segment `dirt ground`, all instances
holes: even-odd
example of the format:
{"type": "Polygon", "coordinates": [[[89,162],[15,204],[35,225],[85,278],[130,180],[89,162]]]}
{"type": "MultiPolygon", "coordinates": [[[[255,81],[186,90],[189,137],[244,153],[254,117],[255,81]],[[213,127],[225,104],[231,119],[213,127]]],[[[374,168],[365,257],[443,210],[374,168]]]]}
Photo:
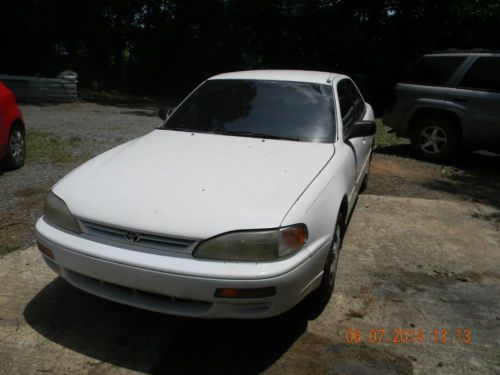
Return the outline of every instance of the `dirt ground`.
{"type": "Polygon", "coordinates": [[[307,373],[316,374],[493,374],[500,373],[500,203],[500,157],[481,154],[465,154],[453,164],[443,166],[414,160],[406,143],[380,143],[373,160],[368,190],[358,200],[342,249],[334,295],[320,317],[310,321],[289,316],[260,321],[209,321],[174,317],[143,311],[103,300],[75,289],[53,274],[43,263],[33,244],[32,223],[40,215],[44,195],[50,185],[83,159],[98,153],[104,148],[149,131],[156,122],[149,109],[75,104],[49,107],[23,106],[23,112],[30,121],[39,120],[35,129],[43,134],[51,133],[68,140],[80,137],[81,142],[63,143],[75,157],[57,161],[30,160],[24,169],[0,175],[0,255],[0,294],[0,374],[119,374],[142,373],[167,374],[291,374],[307,373]],[[65,135],[52,131],[51,124],[60,121],[58,111],[72,118],[65,135]],[[92,131],[81,129],[87,114],[92,114],[92,131]],[[93,137],[103,142],[94,147],[87,144],[93,137]],[[109,113],[119,119],[108,126],[109,113]]]}

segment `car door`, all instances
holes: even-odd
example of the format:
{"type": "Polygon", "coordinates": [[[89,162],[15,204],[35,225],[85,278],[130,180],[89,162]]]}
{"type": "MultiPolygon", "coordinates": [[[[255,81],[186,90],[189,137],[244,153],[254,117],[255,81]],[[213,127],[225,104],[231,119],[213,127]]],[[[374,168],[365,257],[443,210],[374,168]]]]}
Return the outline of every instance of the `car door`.
{"type": "Polygon", "coordinates": [[[500,140],[500,56],[479,56],[464,74],[455,88],[450,89],[449,94],[451,100],[464,107],[469,116],[469,123],[465,124],[464,133],[465,140],[470,140],[486,144],[497,144],[500,140]]]}
{"type": "MultiPolygon", "coordinates": [[[[366,110],[364,101],[352,81],[348,79],[342,79],[337,86],[337,92],[340,108],[340,112],[342,120],[343,133],[345,134],[347,129],[352,126],[358,121],[362,120],[366,110]]],[[[360,180],[363,176],[364,167],[368,159],[371,148],[371,139],[364,138],[355,138],[345,141],[352,149],[354,153],[356,164],[356,184],[360,184],[360,180]]]]}

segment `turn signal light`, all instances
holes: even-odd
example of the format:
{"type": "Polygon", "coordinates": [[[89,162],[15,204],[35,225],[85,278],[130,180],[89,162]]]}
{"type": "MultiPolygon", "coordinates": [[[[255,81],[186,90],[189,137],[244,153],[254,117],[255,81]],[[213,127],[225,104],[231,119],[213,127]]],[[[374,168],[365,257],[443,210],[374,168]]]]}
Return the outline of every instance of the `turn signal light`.
{"type": "Polygon", "coordinates": [[[265,288],[242,289],[226,288],[220,288],[216,289],[215,294],[215,298],[261,298],[273,296],[276,294],[276,287],[267,287],[265,288]]]}
{"type": "Polygon", "coordinates": [[[297,226],[288,227],[281,229],[281,247],[287,247],[293,250],[293,251],[297,251],[301,249],[305,244],[308,238],[308,233],[306,225],[295,225],[297,226]]]}
{"type": "Polygon", "coordinates": [[[38,249],[44,254],[50,258],[54,260],[55,260],[55,257],[52,251],[47,247],[39,242],[37,242],[38,249]]]}

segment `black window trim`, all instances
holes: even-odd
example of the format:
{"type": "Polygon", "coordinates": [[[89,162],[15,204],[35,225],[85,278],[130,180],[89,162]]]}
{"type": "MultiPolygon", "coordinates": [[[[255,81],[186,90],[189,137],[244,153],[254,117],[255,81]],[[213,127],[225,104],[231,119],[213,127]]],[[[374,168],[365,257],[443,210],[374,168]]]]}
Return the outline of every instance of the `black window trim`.
{"type": "Polygon", "coordinates": [[[335,86],[336,84],[334,80],[330,85],[331,89],[332,96],[333,102],[332,111],[333,109],[334,115],[335,138],[332,144],[336,144],[339,139],[340,139],[339,132],[340,131],[339,126],[339,121],[341,121],[340,115],[341,116],[340,108],[337,108],[337,101],[336,88],[335,86]]]}
{"type": "Polygon", "coordinates": [[[363,103],[363,112],[360,120],[357,121],[360,121],[365,117],[367,110],[366,102],[362,94],[359,89],[355,83],[352,79],[349,79],[353,85],[356,90],[356,91],[360,97],[363,103]]]}
{"type": "MultiPolygon", "coordinates": [[[[342,121],[342,127],[343,133],[345,128],[344,123],[344,119],[342,116],[340,105],[340,97],[338,93],[339,86],[342,82],[347,81],[345,82],[350,82],[355,89],[363,103],[363,111],[359,119],[357,121],[356,118],[350,126],[349,124],[349,128],[351,126],[358,121],[360,121],[365,117],[367,110],[366,101],[365,101],[363,96],[356,85],[353,80],[348,77],[342,77],[336,84],[337,99],[339,104],[338,114],[338,118],[342,121]]],[[[355,104],[353,101],[353,105],[351,108],[348,113],[354,111],[355,111],[355,104]]]]}
{"type": "MultiPolygon", "coordinates": [[[[339,119],[340,119],[342,123],[342,127],[343,131],[343,133],[346,127],[344,121],[344,117],[342,114],[342,110],[341,105],[342,105],[340,101],[339,86],[345,81],[347,81],[347,78],[343,78],[338,81],[336,86],[337,98],[339,105],[339,119]]],[[[354,107],[355,106],[352,106],[348,113],[349,114],[354,107]]]]}

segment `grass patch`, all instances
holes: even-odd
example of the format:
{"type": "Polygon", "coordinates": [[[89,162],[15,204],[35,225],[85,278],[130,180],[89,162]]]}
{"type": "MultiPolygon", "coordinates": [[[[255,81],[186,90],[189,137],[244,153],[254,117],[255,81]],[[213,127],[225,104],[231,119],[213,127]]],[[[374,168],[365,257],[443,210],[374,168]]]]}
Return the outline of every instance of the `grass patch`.
{"type": "Polygon", "coordinates": [[[381,119],[377,117],[376,121],[377,127],[377,132],[375,138],[375,142],[376,146],[382,147],[403,144],[409,144],[409,140],[405,138],[397,137],[395,133],[388,133],[389,128],[385,127],[381,119]]]}
{"type": "Polygon", "coordinates": [[[47,161],[53,163],[71,163],[84,160],[86,159],[86,155],[78,154],[78,150],[83,141],[81,137],[73,136],[69,138],[65,138],[58,136],[54,133],[37,130],[31,130],[27,132],[27,162],[34,162],[47,161]]]}

